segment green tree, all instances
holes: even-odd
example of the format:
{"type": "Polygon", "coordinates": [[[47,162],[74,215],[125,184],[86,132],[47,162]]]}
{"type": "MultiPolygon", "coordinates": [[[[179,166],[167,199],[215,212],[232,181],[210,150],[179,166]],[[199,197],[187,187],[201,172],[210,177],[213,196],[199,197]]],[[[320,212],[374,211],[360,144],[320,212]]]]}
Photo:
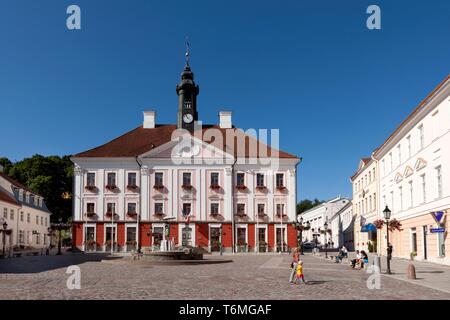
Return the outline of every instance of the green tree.
{"type": "Polygon", "coordinates": [[[51,218],[54,222],[61,216],[65,221],[71,216],[72,210],[72,205],[71,196],[73,173],[73,165],[68,156],[58,157],[60,156],[51,156],[45,157],[41,155],[35,155],[30,158],[26,158],[18,162],[12,163],[6,158],[0,158],[0,164],[6,163],[4,172],[12,178],[25,185],[34,192],[38,193],[45,198],[45,202],[49,210],[53,213],[51,218]]]}
{"type": "Polygon", "coordinates": [[[296,207],[297,214],[300,214],[319,205],[325,201],[321,201],[316,198],[313,200],[305,199],[301,201],[297,204],[297,209],[296,207]]]}

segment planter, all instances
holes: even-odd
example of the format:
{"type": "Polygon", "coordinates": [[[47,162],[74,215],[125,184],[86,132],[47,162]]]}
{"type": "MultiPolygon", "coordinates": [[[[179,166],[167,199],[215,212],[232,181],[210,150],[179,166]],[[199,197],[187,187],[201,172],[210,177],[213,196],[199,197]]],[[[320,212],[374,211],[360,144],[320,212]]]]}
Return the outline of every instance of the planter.
{"type": "Polygon", "coordinates": [[[105,188],[110,191],[115,191],[117,188],[117,186],[113,185],[107,185],[105,188]]]}
{"type": "Polygon", "coordinates": [[[89,186],[85,186],[85,190],[92,191],[96,191],[97,190],[96,186],[95,186],[87,185],[89,186]]]}
{"type": "Polygon", "coordinates": [[[257,186],[255,189],[260,192],[265,192],[267,189],[267,187],[265,186],[257,186]]]}
{"type": "Polygon", "coordinates": [[[222,188],[218,185],[211,185],[210,188],[211,189],[215,191],[221,190],[219,189],[222,188]]]}
{"type": "Polygon", "coordinates": [[[140,188],[136,185],[129,185],[128,184],[127,189],[132,191],[136,191],[140,188]]]}
{"type": "Polygon", "coordinates": [[[97,251],[97,244],[95,243],[87,243],[85,249],[86,252],[93,252],[97,251]]]}
{"type": "Polygon", "coordinates": [[[260,253],[261,252],[268,252],[267,249],[268,249],[267,244],[262,244],[260,243],[258,247],[260,253]]]}
{"type": "Polygon", "coordinates": [[[126,251],[129,252],[133,251],[137,251],[137,245],[135,244],[127,244],[126,247],[126,251]]]}
{"type": "Polygon", "coordinates": [[[284,186],[277,186],[276,189],[277,190],[282,192],[286,190],[286,187],[284,186]]]}
{"type": "Polygon", "coordinates": [[[182,188],[185,190],[192,190],[193,186],[192,188],[192,185],[182,185],[182,188]]]}
{"type": "Polygon", "coordinates": [[[247,252],[247,245],[238,245],[237,248],[237,252],[247,252]]]}
{"type": "Polygon", "coordinates": [[[164,189],[164,186],[162,185],[155,185],[152,187],[156,190],[160,191],[164,189]]]}
{"type": "Polygon", "coordinates": [[[244,185],[237,185],[236,188],[238,191],[246,191],[247,189],[248,188],[244,185]]]}

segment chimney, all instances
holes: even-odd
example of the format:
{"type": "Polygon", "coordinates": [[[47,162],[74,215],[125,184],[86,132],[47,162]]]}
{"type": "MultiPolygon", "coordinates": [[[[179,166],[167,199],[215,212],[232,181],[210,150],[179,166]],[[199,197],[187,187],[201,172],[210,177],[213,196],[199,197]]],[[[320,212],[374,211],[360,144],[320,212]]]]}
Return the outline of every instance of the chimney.
{"type": "Polygon", "coordinates": [[[144,111],[143,114],[144,115],[143,128],[146,129],[155,128],[155,120],[156,112],[154,111],[144,111]]]}
{"type": "Polygon", "coordinates": [[[219,112],[219,122],[220,128],[226,129],[228,128],[232,128],[232,121],[231,116],[232,118],[232,112],[230,111],[223,111],[219,112]]]}

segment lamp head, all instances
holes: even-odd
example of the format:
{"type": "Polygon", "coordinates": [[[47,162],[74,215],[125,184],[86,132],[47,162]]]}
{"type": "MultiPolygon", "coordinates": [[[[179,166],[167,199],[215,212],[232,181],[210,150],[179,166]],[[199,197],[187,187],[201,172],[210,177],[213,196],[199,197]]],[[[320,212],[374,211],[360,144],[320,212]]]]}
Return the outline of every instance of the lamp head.
{"type": "Polygon", "coordinates": [[[387,204],[384,210],[383,209],[384,218],[387,220],[389,220],[391,215],[391,211],[388,207],[387,204]]]}

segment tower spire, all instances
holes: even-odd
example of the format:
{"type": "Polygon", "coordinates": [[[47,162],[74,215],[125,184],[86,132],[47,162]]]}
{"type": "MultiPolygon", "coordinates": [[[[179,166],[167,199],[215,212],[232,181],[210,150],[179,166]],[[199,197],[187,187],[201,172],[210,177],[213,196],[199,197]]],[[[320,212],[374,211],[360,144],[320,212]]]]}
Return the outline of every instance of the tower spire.
{"type": "Polygon", "coordinates": [[[185,42],[186,46],[186,50],[185,54],[186,60],[186,66],[189,66],[190,50],[190,45],[188,39],[188,38],[187,36],[185,42]]]}

